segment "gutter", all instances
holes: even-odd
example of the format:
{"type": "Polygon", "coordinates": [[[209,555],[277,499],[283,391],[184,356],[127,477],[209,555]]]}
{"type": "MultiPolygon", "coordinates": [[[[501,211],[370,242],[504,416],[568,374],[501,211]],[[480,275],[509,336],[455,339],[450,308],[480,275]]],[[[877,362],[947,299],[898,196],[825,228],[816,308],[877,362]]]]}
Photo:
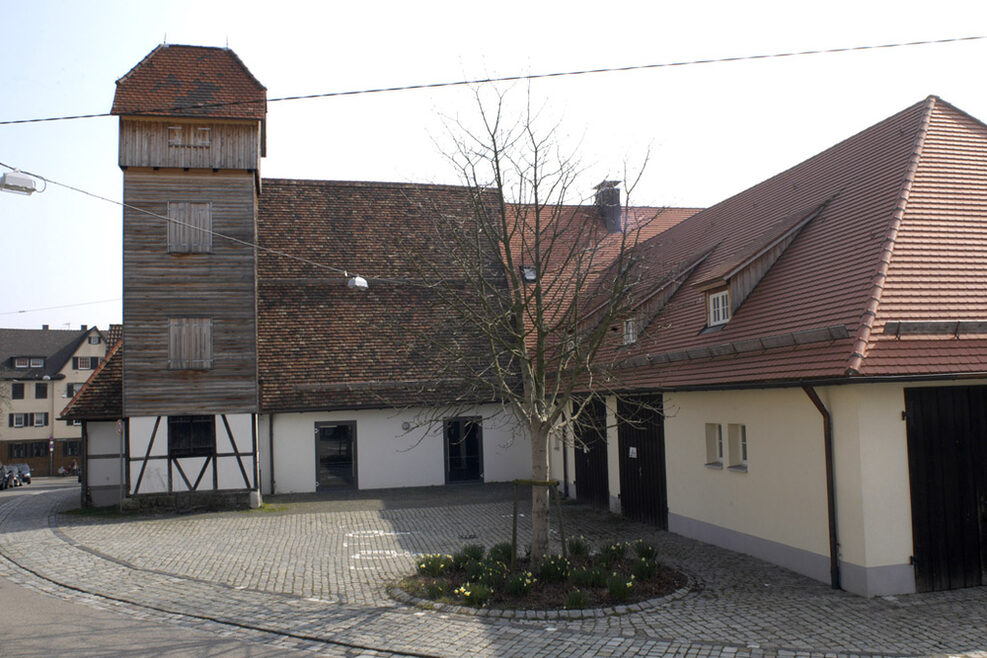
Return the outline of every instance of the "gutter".
{"type": "Polygon", "coordinates": [[[268,420],[269,450],[271,496],[275,495],[276,490],[275,487],[274,452],[273,413],[268,413],[268,420]]]}
{"type": "Polygon", "coordinates": [[[830,561],[831,585],[832,589],[841,589],[841,580],[839,558],[839,549],[833,451],[833,438],[832,419],[831,415],[812,386],[805,383],[802,388],[821,414],[823,419],[824,446],[826,473],[827,501],[828,509],[830,561]]]}

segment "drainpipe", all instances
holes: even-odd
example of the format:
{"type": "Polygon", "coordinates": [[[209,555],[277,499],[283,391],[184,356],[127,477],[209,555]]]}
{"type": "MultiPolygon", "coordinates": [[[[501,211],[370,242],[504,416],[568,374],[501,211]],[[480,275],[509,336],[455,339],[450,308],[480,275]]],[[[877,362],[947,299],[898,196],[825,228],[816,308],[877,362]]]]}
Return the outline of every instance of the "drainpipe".
{"type": "Polygon", "coordinates": [[[271,495],[275,495],[276,491],[275,487],[274,454],[273,413],[274,412],[268,413],[269,453],[270,473],[271,487],[271,495]]]}
{"type": "Polygon", "coordinates": [[[839,548],[837,522],[836,495],[834,473],[833,442],[832,417],[814,389],[811,385],[803,385],[802,388],[821,414],[823,419],[827,494],[829,529],[830,557],[831,585],[832,589],[841,589],[841,580],[839,560],[839,548]]]}

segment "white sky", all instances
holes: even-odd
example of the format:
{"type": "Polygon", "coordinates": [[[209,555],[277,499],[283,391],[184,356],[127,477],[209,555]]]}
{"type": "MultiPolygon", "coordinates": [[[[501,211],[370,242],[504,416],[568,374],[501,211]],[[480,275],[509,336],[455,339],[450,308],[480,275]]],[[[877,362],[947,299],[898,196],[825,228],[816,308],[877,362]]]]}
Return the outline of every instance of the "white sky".
{"type": "MultiPolygon", "coordinates": [[[[109,111],[117,80],[166,37],[172,43],[231,47],[268,90],[269,97],[526,73],[535,73],[987,34],[987,4],[981,1],[803,2],[495,2],[208,2],[0,1],[0,120],[109,111]]],[[[654,205],[709,206],[934,93],[980,119],[987,119],[987,85],[983,81],[986,41],[586,76],[533,82],[530,93],[563,126],[565,146],[576,150],[587,171],[586,189],[651,151],[651,163],[632,203],[654,205]]],[[[46,192],[28,197],[0,193],[0,326],[36,328],[119,323],[121,283],[121,208],[50,185],[46,192]],[[16,311],[108,300],[112,302],[25,313],[16,311]]],[[[268,177],[458,183],[434,139],[443,135],[443,116],[470,116],[475,109],[469,89],[456,88],[270,104],[268,119],[268,154],[261,171],[268,177]]],[[[123,177],[117,166],[117,118],[0,126],[0,161],[119,201],[123,177]]]]}

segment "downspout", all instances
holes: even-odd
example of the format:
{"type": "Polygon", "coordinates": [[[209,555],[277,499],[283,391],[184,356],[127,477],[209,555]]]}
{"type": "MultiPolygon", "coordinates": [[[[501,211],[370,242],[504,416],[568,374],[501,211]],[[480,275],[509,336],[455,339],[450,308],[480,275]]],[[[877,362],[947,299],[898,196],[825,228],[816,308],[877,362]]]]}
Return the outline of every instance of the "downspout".
{"type": "Polygon", "coordinates": [[[271,495],[275,495],[276,491],[275,486],[275,476],[274,463],[275,465],[274,448],[273,419],[274,415],[272,411],[268,416],[269,454],[270,475],[271,491],[270,490],[271,495]]]}
{"type": "Polygon", "coordinates": [[[823,419],[827,495],[829,530],[831,586],[834,589],[841,589],[841,580],[839,560],[839,549],[834,471],[832,417],[815,390],[811,385],[806,384],[801,387],[821,414],[823,419]]]}

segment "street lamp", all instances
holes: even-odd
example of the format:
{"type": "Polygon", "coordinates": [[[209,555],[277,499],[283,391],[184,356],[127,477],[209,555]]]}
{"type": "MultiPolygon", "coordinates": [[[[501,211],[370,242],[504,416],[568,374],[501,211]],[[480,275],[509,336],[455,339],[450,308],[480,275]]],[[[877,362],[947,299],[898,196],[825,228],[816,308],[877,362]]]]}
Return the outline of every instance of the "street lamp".
{"type": "Polygon", "coordinates": [[[37,191],[36,182],[34,178],[17,170],[2,174],[4,175],[0,176],[0,190],[8,191],[16,194],[29,195],[37,191]]]}

